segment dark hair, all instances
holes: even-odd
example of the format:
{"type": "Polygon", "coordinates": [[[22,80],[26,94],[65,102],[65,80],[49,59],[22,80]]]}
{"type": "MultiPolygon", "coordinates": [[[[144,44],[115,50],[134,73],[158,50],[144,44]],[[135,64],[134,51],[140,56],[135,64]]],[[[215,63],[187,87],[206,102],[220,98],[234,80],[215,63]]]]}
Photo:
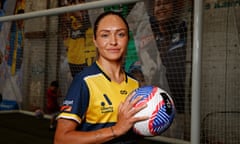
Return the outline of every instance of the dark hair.
{"type": "Polygon", "coordinates": [[[109,15],[115,15],[121,18],[125,24],[127,28],[128,34],[128,38],[129,36],[129,26],[126,20],[121,14],[121,13],[113,11],[107,11],[103,13],[98,16],[94,24],[94,31],[93,29],[94,33],[94,39],[96,39],[96,34],[98,27],[100,21],[105,17],[109,15]]]}
{"type": "Polygon", "coordinates": [[[57,88],[59,87],[58,81],[52,81],[51,84],[51,86],[53,86],[57,88]]]}
{"type": "Polygon", "coordinates": [[[0,94],[0,101],[1,103],[3,98],[1,92],[0,94]]]}
{"type": "Polygon", "coordinates": [[[22,14],[26,11],[23,9],[19,9],[17,12],[17,14],[22,14]]]}

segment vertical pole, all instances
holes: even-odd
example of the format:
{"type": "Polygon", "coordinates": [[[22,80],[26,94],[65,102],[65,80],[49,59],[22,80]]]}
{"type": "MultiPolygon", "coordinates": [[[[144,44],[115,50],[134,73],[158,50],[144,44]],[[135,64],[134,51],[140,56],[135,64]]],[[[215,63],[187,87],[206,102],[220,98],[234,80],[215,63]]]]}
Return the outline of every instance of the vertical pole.
{"type": "Polygon", "coordinates": [[[202,15],[203,11],[202,6],[202,0],[194,0],[194,15],[193,34],[193,54],[192,73],[192,93],[191,112],[191,135],[190,140],[191,138],[191,144],[200,144],[200,98],[201,78],[201,57],[202,37],[202,15]]]}

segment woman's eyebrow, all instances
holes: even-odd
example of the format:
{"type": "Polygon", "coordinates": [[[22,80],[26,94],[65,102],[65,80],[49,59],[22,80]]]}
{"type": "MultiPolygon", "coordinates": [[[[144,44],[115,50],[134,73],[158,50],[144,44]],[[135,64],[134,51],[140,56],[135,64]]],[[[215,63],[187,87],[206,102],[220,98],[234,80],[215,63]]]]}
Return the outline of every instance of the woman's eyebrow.
{"type": "Polygon", "coordinates": [[[127,31],[127,29],[125,28],[122,28],[113,30],[109,29],[103,29],[98,32],[106,32],[117,31],[115,32],[122,31],[127,31]]]}

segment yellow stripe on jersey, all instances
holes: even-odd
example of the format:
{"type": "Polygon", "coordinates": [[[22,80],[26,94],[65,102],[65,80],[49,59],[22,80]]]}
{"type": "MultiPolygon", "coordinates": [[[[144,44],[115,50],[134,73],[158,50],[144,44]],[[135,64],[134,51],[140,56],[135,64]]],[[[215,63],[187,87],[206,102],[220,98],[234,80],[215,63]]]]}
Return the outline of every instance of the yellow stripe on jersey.
{"type": "Polygon", "coordinates": [[[63,112],[59,114],[57,118],[57,119],[62,118],[75,120],[76,122],[81,123],[82,119],[81,121],[80,117],[75,114],[71,113],[70,113],[63,112]]]}

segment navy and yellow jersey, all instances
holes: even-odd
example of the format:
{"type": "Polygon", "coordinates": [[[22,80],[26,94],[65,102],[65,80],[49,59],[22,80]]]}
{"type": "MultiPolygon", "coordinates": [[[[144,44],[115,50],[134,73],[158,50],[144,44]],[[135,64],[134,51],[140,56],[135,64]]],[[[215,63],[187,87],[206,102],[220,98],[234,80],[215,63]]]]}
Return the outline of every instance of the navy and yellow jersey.
{"type": "Polygon", "coordinates": [[[120,103],[124,101],[127,96],[135,89],[139,86],[138,82],[126,73],[125,76],[125,81],[119,84],[113,81],[108,77],[99,64],[96,62],[91,65],[91,66],[86,68],[80,73],[76,75],[70,87],[67,95],[63,103],[62,110],[58,117],[59,118],[70,119],[75,121],[79,123],[79,130],[84,131],[89,131],[111,126],[115,124],[117,120],[118,107],[120,103]]]}
{"type": "Polygon", "coordinates": [[[69,33],[69,36],[64,40],[64,44],[67,49],[67,54],[68,62],[72,64],[76,64],[80,65],[83,64],[87,64],[88,66],[92,64],[94,59],[96,55],[96,49],[94,44],[92,40],[93,36],[93,30],[90,26],[90,23],[88,15],[84,15],[83,19],[84,19],[82,23],[78,18],[74,16],[70,16],[71,22],[69,33]]]}

